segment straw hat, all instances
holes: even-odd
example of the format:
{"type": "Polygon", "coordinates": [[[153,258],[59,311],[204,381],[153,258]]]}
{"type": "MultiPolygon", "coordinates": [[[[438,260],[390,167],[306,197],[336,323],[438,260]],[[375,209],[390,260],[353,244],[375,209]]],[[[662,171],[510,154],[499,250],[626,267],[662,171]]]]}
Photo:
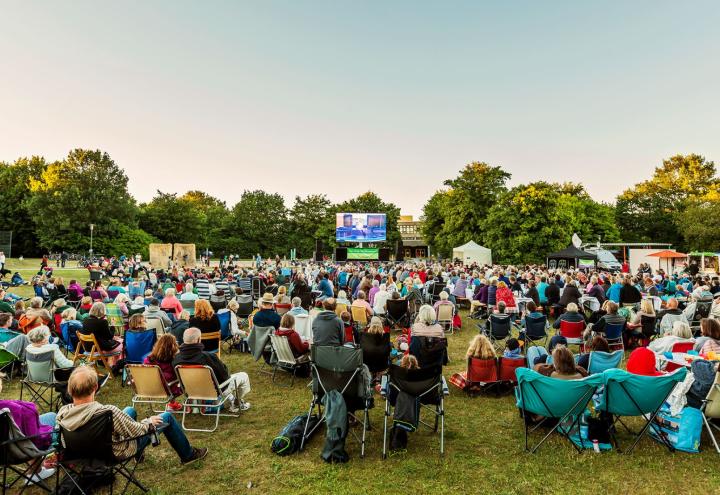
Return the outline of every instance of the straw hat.
{"type": "Polygon", "coordinates": [[[272,294],[270,293],[264,293],[262,297],[261,297],[259,301],[261,305],[270,305],[274,304],[274,299],[272,294]]]}

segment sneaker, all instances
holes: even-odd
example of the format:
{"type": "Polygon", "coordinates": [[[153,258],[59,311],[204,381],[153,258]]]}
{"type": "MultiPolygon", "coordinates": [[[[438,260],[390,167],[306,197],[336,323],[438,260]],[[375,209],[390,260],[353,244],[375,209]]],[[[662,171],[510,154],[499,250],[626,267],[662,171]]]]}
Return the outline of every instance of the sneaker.
{"type": "Polygon", "coordinates": [[[208,448],[193,448],[191,456],[187,459],[180,462],[183,466],[203,459],[207,456],[208,452],[208,448]]]}
{"type": "Polygon", "coordinates": [[[251,408],[251,404],[248,402],[241,400],[240,402],[239,409],[242,411],[246,411],[250,409],[251,408]]]}
{"type": "Polygon", "coordinates": [[[181,404],[176,401],[170,401],[166,406],[166,411],[175,411],[173,412],[181,411],[183,407],[181,404]]]}
{"type": "Polygon", "coordinates": [[[32,475],[30,479],[25,481],[25,486],[33,485],[54,475],[57,469],[51,468],[46,468],[42,467],[41,470],[32,475]]]}

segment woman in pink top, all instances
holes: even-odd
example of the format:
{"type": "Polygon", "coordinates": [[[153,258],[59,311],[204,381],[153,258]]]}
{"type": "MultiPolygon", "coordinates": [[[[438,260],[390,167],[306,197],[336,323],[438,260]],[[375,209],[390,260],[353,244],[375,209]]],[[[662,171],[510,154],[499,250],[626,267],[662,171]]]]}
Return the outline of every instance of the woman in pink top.
{"type": "Polygon", "coordinates": [[[174,313],[177,320],[180,314],[183,310],[182,305],[176,296],[176,290],[172,288],[168,288],[165,292],[165,296],[162,301],[160,308],[164,310],[172,310],[174,313]]]}

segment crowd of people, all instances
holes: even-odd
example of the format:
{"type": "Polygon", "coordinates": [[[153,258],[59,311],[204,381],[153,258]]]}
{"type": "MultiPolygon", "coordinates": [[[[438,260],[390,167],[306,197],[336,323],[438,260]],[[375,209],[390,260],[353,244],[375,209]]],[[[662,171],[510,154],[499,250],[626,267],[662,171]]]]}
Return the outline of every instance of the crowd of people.
{"type": "MultiPolygon", "coordinates": [[[[123,368],[124,333],[160,327],[159,336],[144,362],[159,366],[167,382],[174,382],[176,364],[199,364],[209,366],[229,397],[228,406],[232,412],[249,410],[250,379],[246,372],[230,372],[217,353],[221,341],[203,339],[203,335],[222,331],[221,316],[226,313],[230,346],[245,350],[253,328],[271,328],[276,335],[286,338],[301,370],[307,374],[311,346],[357,346],[365,338],[378,338],[398,328],[387,348],[389,362],[411,369],[427,365],[418,347],[425,338],[447,348],[448,329],[460,327],[459,307],[468,306],[470,318],[490,322],[493,317],[507,316],[518,333],[506,339],[502,351],[495,348],[491,323],[479,323],[481,331],[470,340],[466,357],[484,359],[523,359],[534,342],[529,328],[538,320],[557,329],[545,352],[528,363],[539,373],[566,380],[587,376],[589,351],[610,351],[607,332],[620,326],[624,349],[634,349],[627,362],[627,371],[645,374],[664,372],[655,355],[671,350],[676,343],[689,343],[702,356],[720,352],[720,282],[715,278],[679,273],[612,274],[598,270],[549,269],[543,266],[464,266],[459,263],[367,263],[259,262],[252,268],[235,266],[232,260],[219,266],[155,268],[132,257],[102,262],[103,279],[66,281],[46,269],[31,280],[35,296],[28,301],[12,293],[12,288],[0,291],[0,322],[5,348],[24,360],[28,354],[52,351],[55,368],[68,370],[66,403],[54,418],[39,417],[43,426],[79,427],[94,411],[109,410],[116,419],[116,438],[138,436],[158,424],[183,463],[204,457],[208,450],[191,447],[171,413],[183,408],[178,401],[170,401],[167,413],[137,422],[137,412],[98,404],[94,397],[98,384],[97,372],[76,364],[60,350],[77,348],[73,330],[94,337],[103,352],[111,355],[112,372],[123,368]],[[563,323],[582,323],[585,352],[574,357],[562,332],[563,323]],[[312,315],[310,331],[297,331],[297,318],[312,315]],[[454,318],[449,323],[438,318],[443,307],[449,307],[454,318]],[[402,301],[405,314],[393,314],[392,302],[402,301]],[[648,368],[648,351],[653,355],[653,368],[648,368]],[[118,326],[110,316],[121,318],[118,326]]],[[[118,455],[128,455],[146,447],[141,442],[118,449],[118,455]]],[[[381,373],[368,371],[368,387],[378,388],[381,373]]],[[[462,388],[468,386],[467,373],[460,373],[450,381],[462,388]]],[[[178,398],[183,391],[175,385],[172,393],[178,398]]],[[[447,363],[446,349],[440,364],[447,363]]]]}

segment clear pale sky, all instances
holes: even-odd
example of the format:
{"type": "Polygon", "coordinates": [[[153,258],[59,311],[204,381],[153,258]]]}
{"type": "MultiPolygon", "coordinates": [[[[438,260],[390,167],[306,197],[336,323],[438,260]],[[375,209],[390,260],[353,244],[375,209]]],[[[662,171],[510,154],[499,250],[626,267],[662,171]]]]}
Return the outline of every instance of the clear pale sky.
{"type": "Polygon", "coordinates": [[[76,147],[106,150],[129,176],[131,191],[139,201],[148,201],[157,189],[174,193],[199,188],[234,205],[243,189],[263,189],[285,195],[289,207],[295,194],[324,193],[337,202],[371,189],[415,216],[432,193],[470,161],[485,161],[511,171],[513,184],[541,179],[581,181],[596,199],[610,201],[625,187],[649,176],[665,156],[695,152],[720,162],[720,1],[441,1],[115,1],[1,1],[0,10],[2,76],[0,80],[0,161],[37,154],[54,161],[76,147]]]}

